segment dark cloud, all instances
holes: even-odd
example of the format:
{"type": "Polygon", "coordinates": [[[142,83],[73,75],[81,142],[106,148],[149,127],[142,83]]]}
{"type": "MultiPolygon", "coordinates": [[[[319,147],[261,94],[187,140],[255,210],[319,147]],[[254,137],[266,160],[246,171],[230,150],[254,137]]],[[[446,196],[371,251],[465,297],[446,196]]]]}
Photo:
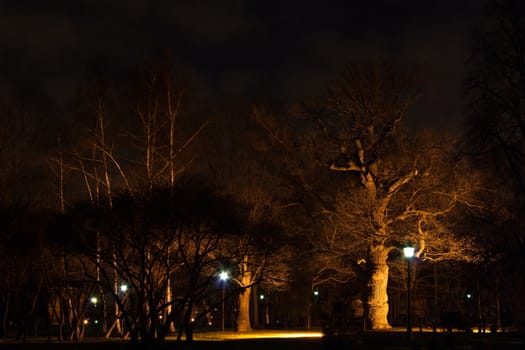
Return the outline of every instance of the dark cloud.
{"type": "Polygon", "coordinates": [[[76,81],[86,78],[92,70],[102,69],[110,73],[123,71],[162,52],[170,52],[178,66],[196,76],[197,83],[207,96],[246,97],[291,98],[321,93],[350,60],[380,59],[397,60],[406,64],[413,64],[425,77],[424,95],[410,117],[413,123],[438,125],[454,123],[460,112],[459,91],[472,24],[481,6],[476,0],[387,1],[305,1],[247,1],[235,0],[213,1],[153,1],[119,0],[93,1],[74,1],[7,1],[0,4],[0,34],[1,52],[0,89],[3,93],[32,86],[55,96],[68,95],[76,81]]]}

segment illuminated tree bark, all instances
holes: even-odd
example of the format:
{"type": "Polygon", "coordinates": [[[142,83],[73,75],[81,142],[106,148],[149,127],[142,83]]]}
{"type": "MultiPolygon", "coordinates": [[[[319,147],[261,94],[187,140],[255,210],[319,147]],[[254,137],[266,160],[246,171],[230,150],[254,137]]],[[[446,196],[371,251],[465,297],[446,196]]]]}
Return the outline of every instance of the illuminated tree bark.
{"type": "Polygon", "coordinates": [[[369,293],[367,302],[369,311],[368,316],[372,329],[386,329],[391,328],[387,318],[389,309],[387,290],[389,269],[387,262],[388,254],[391,250],[381,245],[377,246],[371,247],[369,254],[370,258],[370,279],[368,283],[369,293]]]}
{"type": "Polygon", "coordinates": [[[386,189],[378,189],[378,185],[381,181],[376,159],[369,159],[369,153],[365,152],[366,142],[381,143],[386,141],[381,139],[400,122],[401,118],[383,120],[384,125],[370,125],[368,136],[371,140],[362,140],[361,136],[354,140],[354,155],[349,154],[346,164],[332,164],[330,170],[358,173],[362,190],[362,202],[357,205],[368,207],[366,214],[369,227],[369,237],[362,237],[367,243],[367,254],[366,261],[368,280],[368,294],[367,298],[368,320],[372,329],[386,329],[391,328],[387,318],[389,309],[387,292],[389,268],[387,263],[388,255],[393,247],[385,246],[392,234],[387,227],[390,219],[387,215],[389,204],[394,194],[413,178],[413,174],[399,175],[390,180],[386,189]],[[374,135],[374,129],[379,130],[384,129],[385,134],[378,136],[374,135]]]}
{"type": "Polygon", "coordinates": [[[327,219],[329,229],[322,233],[323,253],[328,274],[336,272],[341,275],[334,277],[327,275],[325,279],[345,281],[344,273],[367,277],[368,294],[366,299],[369,325],[372,329],[390,329],[388,318],[389,308],[387,290],[389,270],[388,263],[389,253],[409,242],[417,245],[417,257],[425,256],[428,260],[437,259],[450,259],[469,260],[473,256],[468,254],[470,242],[455,235],[441,219],[453,210],[471,188],[471,184],[463,184],[457,174],[451,171],[447,153],[454,143],[447,139],[442,140],[429,133],[410,134],[402,128],[402,120],[416,94],[410,74],[400,69],[372,64],[351,66],[330,91],[327,101],[317,105],[307,106],[307,114],[313,117],[320,130],[314,135],[317,149],[326,150],[318,153],[317,163],[329,162],[331,171],[347,173],[347,182],[336,191],[334,204],[322,205],[322,212],[327,219]],[[350,266],[347,270],[339,265],[350,266]]]}
{"type": "Polygon", "coordinates": [[[245,206],[247,213],[247,230],[240,235],[231,237],[229,243],[231,249],[239,252],[239,259],[236,263],[236,272],[232,279],[241,291],[237,297],[239,307],[236,320],[238,332],[252,331],[252,326],[258,327],[258,311],[253,310],[254,324],[252,325],[250,316],[252,305],[257,305],[256,294],[252,302],[253,288],[261,284],[266,291],[284,290],[289,280],[288,254],[285,247],[276,242],[282,238],[282,230],[280,223],[276,224],[282,204],[274,198],[276,179],[268,173],[268,164],[264,154],[253,148],[257,141],[254,135],[258,125],[249,120],[235,121],[222,121],[219,131],[215,134],[221,137],[217,140],[212,138],[213,145],[209,147],[216,154],[210,158],[214,161],[211,165],[217,169],[215,179],[228,195],[232,196],[245,206]],[[244,167],[239,172],[239,163],[244,167]],[[225,140],[230,144],[224,144],[225,140]]]}
{"type": "Polygon", "coordinates": [[[250,309],[251,293],[252,287],[255,282],[254,277],[257,277],[256,273],[252,273],[252,268],[249,264],[249,259],[248,255],[244,255],[238,264],[239,272],[239,276],[233,279],[241,289],[241,290],[237,298],[238,302],[237,327],[237,331],[242,332],[248,332],[252,330],[250,318],[250,309]]]}
{"type": "Polygon", "coordinates": [[[251,280],[250,275],[248,272],[243,278],[245,284],[248,285],[239,295],[238,298],[239,307],[237,321],[237,330],[240,332],[248,332],[252,330],[251,326],[250,317],[251,286],[251,280]]]}

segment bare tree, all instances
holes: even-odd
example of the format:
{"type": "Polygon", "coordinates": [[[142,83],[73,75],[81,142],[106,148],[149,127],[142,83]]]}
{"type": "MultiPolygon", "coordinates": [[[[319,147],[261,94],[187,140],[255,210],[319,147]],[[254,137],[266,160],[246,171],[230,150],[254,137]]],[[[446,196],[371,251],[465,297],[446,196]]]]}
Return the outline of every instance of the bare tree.
{"type": "Polygon", "coordinates": [[[478,31],[473,45],[473,55],[470,63],[471,71],[465,82],[465,90],[467,101],[468,128],[466,145],[470,147],[469,154],[478,156],[487,169],[495,170],[494,179],[503,185],[510,185],[523,196],[525,189],[523,169],[520,165],[523,159],[524,139],[525,130],[523,106],[525,93],[525,42],[524,35],[525,9],[521,1],[507,0],[490,1],[485,19],[478,31]]]}
{"type": "MultiPolygon", "coordinates": [[[[123,85],[98,81],[82,93],[84,102],[79,107],[79,115],[94,120],[93,127],[86,127],[78,145],[65,162],[62,151],[56,161],[60,203],[65,203],[64,189],[64,169],[76,171],[79,175],[93,209],[112,211],[115,197],[125,192],[132,198],[136,195],[144,196],[153,195],[153,188],[165,185],[174,189],[177,180],[188,168],[195,156],[188,153],[189,149],[207,126],[206,122],[195,124],[187,122],[182,112],[184,90],[178,86],[173,71],[144,68],[138,75],[137,80],[123,85]]],[[[99,252],[96,261],[85,261],[77,254],[78,260],[102,290],[98,294],[109,293],[115,298],[114,317],[108,321],[114,324],[106,328],[108,337],[116,327],[118,335],[125,336],[124,329],[130,327],[122,323],[123,304],[118,298],[123,277],[117,262],[120,246],[118,241],[108,240],[101,230],[93,239],[99,252]],[[113,244],[113,263],[103,266],[103,258],[109,264],[108,242],[113,244]],[[106,281],[111,275],[112,279],[111,288],[106,281]],[[114,269],[110,275],[108,267],[114,269]]],[[[165,288],[163,292],[154,291],[163,297],[163,318],[171,320],[169,330],[174,331],[174,317],[169,315],[180,313],[180,309],[172,311],[175,273],[171,267],[180,263],[178,252],[180,243],[172,238],[165,242],[161,241],[155,243],[170,250],[166,256],[175,260],[165,262],[165,281],[157,287],[165,288]]],[[[148,239],[145,246],[147,256],[154,255],[155,245],[148,239]]],[[[136,339],[147,336],[136,331],[136,339]]],[[[151,307],[145,298],[143,306],[147,309],[151,307]]],[[[164,238],[153,234],[151,239],[164,238]]],[[[183,310],[190,312],[191,306],[183,310]]],[[[143,294],[144,290],[135,288],[143,294]]],[[[176,199],[170,198],[170,203],[176,199]]]]}
{"type": "Polygon", "coordinates": [[[410,75],[402,70],[394,72],[392,66],[371,64],[351,66],[330,92],[323,111],[315,114],[326,148],[316,150],[325,159],[331,160],[329,167],[332,171],[348,173],[349,184],[336,195],[334,210],[329,210],[333,224],[323,237],[327,254],[350,265],[357,272],[364,268],[368,275],[368,294],[367,299],[368,319],[373,329],[389,328],[387,287],[388,277],[388,256],[391,251],[406,243],[417,244],[417,257],[433,258],[469,259],[468,250],[471,246],[467,239],[463,239],[454,234],[443,219],[473,188],[457,181],[456,175],[464,176],[448,156],[454,141],[432,139],[430,134],[416,135],[407,135],[402,132],[401,120],[417,93],[413,89],[410,75]],[[458,251],[446,247],[455,241],[454,248],[461,247],[458,251]]]}
{"type": "Polygon", "coordinates": [[[218,268],[219,260],[236,258],[218,253],[226,233],[240,232],[242,222],[235,215],[235,203],[228,199],[219,197],[207,189],[190,183],[181,183],[174,189],[167,187],[149,190],[142,194],[136,192],[133,196],[126,192],[114,199],[113,208],[93,209],[86,207],[70,211],[68,222],[74,223],[65,230],[75,233],[81,243],[77,252],[78,262],[83,264],[89,281],[101,285],[105,291],[111,293],[119,308],[119,317],[124,321],[123,329],[133,342],[145,346],[154,346],[165,339],[173,322],[179,325],[179,340],[184,330],[188,341],[192,339],[192,319],[201,317],[211,309],[201,310],[196,316],[194,307],[208,297],[209,288],[218,268]],[[166,294],[169,277],[177,283],[172,287],[178,297],[166,301],[166,294]],[[128,285],[128,290],[113,291],[115,270],[121,283],[128,285]],[[100,234],[102,245],[97,245],[94,238],[100,234]],[[100,278],[94,272],[99,270],[100,278]]]}
{"type": "MultiPolygon", "coordinates": [[[[525,307],[521,298],[516,298],[525,284],[522,277],[525,264],[523,257],[525,246],[524,232],[525,222],[524,210],[525,204],[525,174],[523,165],[525,154],[525,52],[525,7],[522,1],[508,0],[488,1],[484,16],[476,31],[471,51],[470,71],[465,83],[465,94],[467,102],[466,116],[465,150],[472,162],[483,171],[487,190],[481,195],[490,209],[483,213],[484,218],[479,219],[480,235],[496,259],[504,266],[513,266],[509,279],[515,287],[510,292],[509,299],[515,301],[513,307],[515,320],[523,325],[523,311],[525,307]]],[[[525,338],[525,330],[522,326],[522,332],[525,338]]]]}
{"type": "Polygon", "coordinates": [[[276,157],[277,153],[270,155],[269,149],[259,152],[265,146],[260,134],[261,130],[260,124],[252,119],[256,116],[251,112],[241,111],[231,115],[224,115],[215,122],[209,140],[209,148],[214,155],[208,159],[211,174],[214,180],[225,193],[234,197],[246,208],[249,224],[246,231],[227,240],[226,245],[228,251],[236,251],[239,258],[231,263],[235,265],[231,272],[233,281],[240,289],[238,296],[237,331],[242,332],[251,331],[252,323],[250,319],[253,291],[257,285],[264,284],[267,290],[277,290],[285,288],[290,280],[288,263],[291,255],[289,247],[285,241],[286,234],[282,228],[283,210],[286,206],[277,192],[283,190],[271,168],[268,157],[276,157]]]}
{"type": "MultiPolygon", "coordinates": [[[[41,293],[44,288],[44,275],[42,271],[46,265],[44,256],[48,251],[43,242],[47,211],[43,208],[48,208],[52,194],[47,185],[50,178],[44,161],[47,157],[44,140],[45,136],[41,131],[41,119],[47,110],[46,106],[41,104],[34,98],[29,99],[5,95],[0,98],[0,173],[0,238],[2,245],[0,252],[0,267],[2,271],[1,314],[1,336],[7,336],[9,328],[16,328],[16,337],[25,337],[28,330],[37,318],[37,306],[46,298],[41,293]]],[[[49,118],[47,123],[52,124],[53,120],[49,118]]]]}

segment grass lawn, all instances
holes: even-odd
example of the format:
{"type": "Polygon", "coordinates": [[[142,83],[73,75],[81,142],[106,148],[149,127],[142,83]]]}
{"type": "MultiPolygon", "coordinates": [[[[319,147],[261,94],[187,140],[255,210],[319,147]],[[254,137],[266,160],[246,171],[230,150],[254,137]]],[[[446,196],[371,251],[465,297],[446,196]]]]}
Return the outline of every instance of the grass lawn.
{"type": "MultiPolygon", "coordinates": [[[[473,334],[455,333],[451,335],[441,333],[435,334],[429,332],[423,333],[414,333],[412,344],[408,341],[404,332],[366,332],[353,339],[327,339],[321,338],[319,332],[265,331],[255,331],[250,333],[240,334],[233,332],[216,332],[196,333],[194,343],[179,343],[170,338],[158,349],[165,350],[241,350],[338,350],[361,349],[365,350],[398,349],[464,349],[475,350],[524,349],[524,345],[517,336],[510,334],[473,334]]],[[[113,340],[87,339],[80,342],[55,342],[47,343],[45,339],[32,339],[26,343],[10,341],[0,342],[0,350],[8,349],[47,350],[118,350],[133,349],[132,345],[126,340],[113,340]]]]}

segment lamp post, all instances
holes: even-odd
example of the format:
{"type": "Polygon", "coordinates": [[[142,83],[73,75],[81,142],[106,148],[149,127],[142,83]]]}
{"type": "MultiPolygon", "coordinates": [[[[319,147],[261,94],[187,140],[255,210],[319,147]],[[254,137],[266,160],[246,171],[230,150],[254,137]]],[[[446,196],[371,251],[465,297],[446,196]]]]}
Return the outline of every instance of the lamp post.
{"type": "MultiPolygon", "coordinates": [[[[263,328],[264,328],[269,324],[268,311],[268,304],[265,298],[267,297],[263,294],[260,294],[259,299],[263,307],[264,307],[263,312],[264,312],[263,319],[263,328]]],[[[259,319],[260,321],[260,316],[259,319]]]]}
{"type": "Polygon", "coordinates": [[[403,249],[404,255],[407,260],[407,326],[407,336],[410,341],[412,338],[411,311],[411,261],[414,255],[415,247],[408,246],[403,249]]]}
{"type": "Polygon", "coordinates": [[[221,331],[224,332],[225,328],[225,283],[229,278],[228,272],[224,271],[222,271],[219,275],[219,277],[222,282],[222,316],[221,331]]]}

